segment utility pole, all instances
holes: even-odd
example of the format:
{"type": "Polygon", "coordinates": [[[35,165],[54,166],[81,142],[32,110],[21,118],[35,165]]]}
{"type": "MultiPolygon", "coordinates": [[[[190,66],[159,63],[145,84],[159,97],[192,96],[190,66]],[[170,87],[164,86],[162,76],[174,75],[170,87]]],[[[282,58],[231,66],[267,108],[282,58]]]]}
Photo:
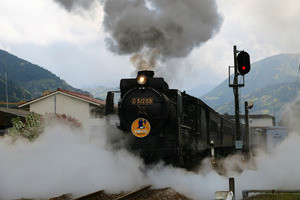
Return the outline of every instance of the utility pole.
{"type": "Polygon", "coordinates": [[[5,78],[6,92],[6,105],[8,109],[8,90],[7,75],[7,69],[6,62],[6,58],[4,58],[5,72],[5,78]]]}
{"type": "Polygon", "coordinates": [[[7,71],[6,60],[6,56],[2,59],[1,59],[4,65],[4,71],[5,85],[5,90],[6,102],[6,106],[8,109],[8,85],[7,81],[8,83],[7,78],[7,71]]]}
{"type": "Polygon", "coordinates": [[[246,101],[244,102],[245,112],[245,123],[246,139],[246,149],[248,154],[250,154],[250,136],[249,131],[250,133],[249,120],[249,109],[248,102],[246,101]]]}
{"type": "Polygon", "coordinates": [[[245,121],[246,137],[246,149],[248,158],[252,161],[252,151],[250,137],[250,132],[249,115],[249,109],[252,109],[253,105],[254,106],[253,102],[249,102],[249,104],[246,100],[244,103],[245,109],[245,121]]]}
{"type": "Polygon", "coordinates": [[[233,88],[235,107],[235,113],[236,131],[236,141],[241,141],[241,137],[240,122],[240,118],[239,113],[240,115],[239,108],[239,94],[238,77],[237,62],[236,57],[237,53],[237,49],[235,45],[233,48],[234,60],[234,84],[235,86],[233,88]]]}

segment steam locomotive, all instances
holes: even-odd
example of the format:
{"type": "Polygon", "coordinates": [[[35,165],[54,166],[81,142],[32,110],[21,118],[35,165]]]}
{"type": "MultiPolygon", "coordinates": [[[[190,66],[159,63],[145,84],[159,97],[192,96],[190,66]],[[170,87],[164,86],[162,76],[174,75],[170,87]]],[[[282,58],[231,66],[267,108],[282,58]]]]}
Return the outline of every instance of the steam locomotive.
{"type": "MultiPolygon", "coordinates": [[[[121,79],[120,84],[120,99],[118,103],[119,128],[130,137],[129,143],[130,149],[139,153],[146,163],[152,163],[161,160],[178,166],[191,167],[198,163],[204,158],[210,155],[212,147],[218,156],[225,156],[235,151],[235,123],[216,112],[201,100],[176,89],[169,89],[168,85],[163,78],[154,77],[154,71],[138,71],[137,78],[121,79]]],[[[108,92],[106,102],[106,113],[110,114],[114,112],[113,92],[108,92]]],[[[242,140],[245,140],[245,129],[241,126],[242,140]]]]}

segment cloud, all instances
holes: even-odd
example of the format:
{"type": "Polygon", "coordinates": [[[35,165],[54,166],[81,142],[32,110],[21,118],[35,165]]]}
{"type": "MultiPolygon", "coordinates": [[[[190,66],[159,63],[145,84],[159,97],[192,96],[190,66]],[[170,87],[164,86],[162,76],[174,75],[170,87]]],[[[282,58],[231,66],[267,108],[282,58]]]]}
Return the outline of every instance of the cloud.
{"type": "Polygon", "coordinates": [[[50,0],[41,1],[35,0],[21,1],[11,0],[4,0],[0,2],[0,19],[1,31],[0,35],[2,46],[13,44],[25,44],[48,45],[55,42],[66,42],[80,44],[84,42],[92,41],[100,36],[100,30],[99,25],[102,19],[101,12],[93,12],[100,7],[97,7],[89,12],[95,15],[87,18],[77,15],[72,15],[59,7],[50,0]]]}
{"type": "MultiPolygon", "coordinates": [[[[104,17],[102,1],[66,1],[65,6],[72,8],[72,13],[63,8],[64,4],[57,4],[57,1],[49,0],[40,1],[36,0],[21,1],[11,0],[2,0],[0,4],[0,47],[4,48],[15,55],[45,67],[76,87],[91,86],[97,86],[101,84],[117,85],[120,78],[129,76],[134,70],[130,64],[130,58],[114,54],[105,49],[104,37],[110,36],[104,30],[102,24],[104,17]],[[68,71],[75,69],[79,72],[71,75],[68,71]],[[105,81],[112,75],[113,81],[105,81]],[[54,48],[62,48],[55,53],[54,48]],[[36,54],[27,49],[35,49],[36,54]],[[58,57],[58,52],[66,57],[58,57]],[[84,2],[88,2],[86,6],[81,7],[84,2]],[[82,65],[86,70],[82,70],[82,65]]],[[[191,50],[189,56],[179,60],[175,59],[163,64],[166,68],[159,70],[158,74],[169,77],[168,70],[176,69],[177,79],[170,80],[172,87],[191,88],[208,83],[216,85],[228,77],[228,66],[233,64],[233,55],[232,51],[233,45],[237,45],[238,49],[248,51],[252,63],[266,57],[281,53],[300,53],[300,47],[297,42],[300,24],[299,15],[300,3],[296,0],[278,1],[280,0],[270,1],[249,0],[237,2],[233,0],[226,1],[216,0],[217,11],[223,18],[223,24],[213,38],[191,50]],[[181,67],[173,67],[181,64],[181,67]],[[165,71],[164,75],[160,71],[165,71]]],[[[146,3],[146,8],[151,9],[147,12],[154,12],[152,6],[146,3]]],[[[188,16],[186,14],[175,20],[179,20],[188,16]]]]}
{"type": "Polygon", "coordinates": [[[295,44],[297,36],[300,31],[300,23],[298,19],[300,15],[299,11],[300,7],[300,2],[294,0],[282,1],[277,0],[273,1],[271,0],[263,1],[255,0],[253,1],[249,0],[237,3],[231,0],[225,3],[219,0],[218,5],[220,6],[221,12],[225,17],[224,25],[221,32],[223,39],[226,39],[233,44],[240,46],[240,48],[250,50],[252,56],[255,60],[280,53],[289,53],[291,52],[296,53],[300,51],[299,46],[295,44]]]}

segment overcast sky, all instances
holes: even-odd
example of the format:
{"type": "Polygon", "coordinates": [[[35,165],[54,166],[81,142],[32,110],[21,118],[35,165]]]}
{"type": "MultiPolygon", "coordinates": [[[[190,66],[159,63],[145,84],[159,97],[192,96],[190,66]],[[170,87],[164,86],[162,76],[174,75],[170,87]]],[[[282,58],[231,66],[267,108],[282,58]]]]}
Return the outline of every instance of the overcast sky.
{"type": "MultiPolygon", "coordinates": [[[[104,1],[90,1],[94,3],[82,7],[78,6],[69,10],[56,0],[0,0],[0,48],[49,70],[76,88],[103,86],[118,86],[120,77],[133,77],[135,70],[130,61],[131,54],[123,55],[108,50],[105,40],[109,36],[109,32],[105,31],[103,24],[104,15],[103,6],[104,1]]],[[[214,29],[213,37],[191,49],[187,54],[178,58],[166,58],[164,63],[160,63],[159,74],[164,75],[173,88],[178,87],[183,90],[203,85],[210,84],[216,85],[222,82],[228,75],[228,66],[233,64],[233,45],[237,45],[238,49],[247,51],[251,57],[251,63],[266,57],[282,53],[300,53],[300,44],[299,40],[300,30],[300,0],[246,0],[242,1],[230,0],[216,0],[218,9],[217,13],[219,17],[218,28],[214,29]]],[[[175,12],[171,15],[176,19],[176,15],[184,15],[184,13],[175,12]]],[[[71,2],[66,0],[60,2],[71,2]]],[[[203,26],[198,24],[192,26],[203,26]]],[[[204,11],[199,9],[199,13],[204,11]]],[[[86,1],[76,0],[82,2],[86,1]]]]}

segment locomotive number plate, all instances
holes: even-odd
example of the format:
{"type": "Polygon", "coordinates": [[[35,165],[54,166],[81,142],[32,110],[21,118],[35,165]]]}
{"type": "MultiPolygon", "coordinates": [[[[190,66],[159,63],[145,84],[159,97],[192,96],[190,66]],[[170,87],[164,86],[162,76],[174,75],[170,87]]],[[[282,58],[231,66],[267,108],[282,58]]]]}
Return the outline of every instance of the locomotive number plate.
{"type": "Polygon", "coordinates": [[[152,105],[153,103],[153,99],[152,97],[148,98],[146,97],[142,97],[144,98],[132,98],[132,105],[152,105]]]}

